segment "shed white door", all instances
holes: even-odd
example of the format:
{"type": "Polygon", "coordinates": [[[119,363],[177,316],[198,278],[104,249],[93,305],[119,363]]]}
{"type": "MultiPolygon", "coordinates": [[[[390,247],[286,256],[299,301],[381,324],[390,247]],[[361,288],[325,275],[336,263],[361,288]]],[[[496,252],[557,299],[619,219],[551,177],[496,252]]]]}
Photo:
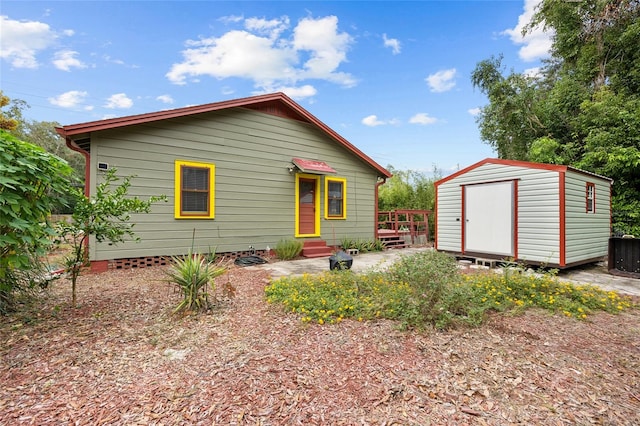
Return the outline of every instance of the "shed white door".
{"type": "Polygon", "coordinates": [[[464,246],[466,252],[494,254],[508,256],[514,256],[514,183],[510,181],[465,186],[464,199],[465,219],[464,246]]]}

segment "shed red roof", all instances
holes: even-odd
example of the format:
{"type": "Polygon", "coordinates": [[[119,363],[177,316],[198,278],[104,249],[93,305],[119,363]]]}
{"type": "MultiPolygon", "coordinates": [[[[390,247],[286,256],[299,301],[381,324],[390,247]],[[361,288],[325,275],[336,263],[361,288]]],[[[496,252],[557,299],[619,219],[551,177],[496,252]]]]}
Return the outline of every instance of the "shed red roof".
{"type": "Polygon", "coordinates": [[[437,186],[479,167],[485,164],[497,164],[520,167],[534,169],[540,169],[561,172],[565,172],[568,170],[574,171],[578,173],[589,175],[594,177],[612,182],[612,179],[595,173],[579,169],[571,166],[530,162],[526,161],[491,158],[487,158],[480,161],[439,180],[434,183],[437,186]]]}
{"type": "Polygon", "coordinates": [[[56,128],[57,132],[66,139],[86,138],[90,133],[133,125],[203,113],[238,107],[242,107],[285,116],[315,125],[339,144],[371,166],[383,177],[387,178],[391,177],[391,173],[310,113],[282,92],[268,94],[194,106],[102,120],[62,126],[56,128]]]}

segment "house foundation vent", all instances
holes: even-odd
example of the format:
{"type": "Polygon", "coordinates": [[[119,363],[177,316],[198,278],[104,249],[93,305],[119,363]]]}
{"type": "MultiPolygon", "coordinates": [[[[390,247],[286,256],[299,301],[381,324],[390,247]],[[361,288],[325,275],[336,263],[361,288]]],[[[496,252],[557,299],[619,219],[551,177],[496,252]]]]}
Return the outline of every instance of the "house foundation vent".
{"type": "Polygon", "coordinates": [[[150,257],[127,258],[123,259],[116,259],[109,261],[108,269],[113,270],[124,269],[143,268],[155,266],[162,266],[170,264],[170,259],[165,256],[152,256],[150,257]]]}
{"type": "MultiPolygon", "coordinates": [[[[144,268],[158,266],[163,266],[171,264],[171,256],[147,256],[149,257],[126,258],[109,260],[107,270],[113,270],[144,268]]],[[[239,251],[233,252],[217,253],[217,256],[222,257],[225,259],[234,260],[241,257],[245,257],[253,255],[262,256],[267,255],[266,250],[250,250],[246,251],[239,251]]]]}

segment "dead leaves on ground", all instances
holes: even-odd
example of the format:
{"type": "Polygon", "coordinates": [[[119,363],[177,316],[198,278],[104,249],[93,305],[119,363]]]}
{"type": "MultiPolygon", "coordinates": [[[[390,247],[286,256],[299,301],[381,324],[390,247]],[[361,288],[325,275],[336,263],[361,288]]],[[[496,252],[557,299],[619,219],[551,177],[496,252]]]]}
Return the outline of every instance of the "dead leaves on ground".
{"type": "Polygon", "coordinates": [[[425,333],[400,332],[392,321],[366,322],[347,321],[333,326],[302,325],[298,318],[264,302],[263,290],[269,278],[263,272],[232,269],[218,284],[231,283],[237,291],[234,299],[219,297],[217,307],[207,315],[176,317],[169,314],[179,297],[163,279],[160,267],[82,276],[78,296],[83,303],[78,310],[68,307],[69,285],[63,281],[57,282],[41,309],[3,318],[0,334],[0,384],[0,424],[152,424],[353,425],[357,424],[396,425],[614,424],[629,425],[640,423],[640,316],[637,311],[617,315],[599,314],[584,322],[531,310],[520,316],[495,315],[480,329],[425,333]]]}

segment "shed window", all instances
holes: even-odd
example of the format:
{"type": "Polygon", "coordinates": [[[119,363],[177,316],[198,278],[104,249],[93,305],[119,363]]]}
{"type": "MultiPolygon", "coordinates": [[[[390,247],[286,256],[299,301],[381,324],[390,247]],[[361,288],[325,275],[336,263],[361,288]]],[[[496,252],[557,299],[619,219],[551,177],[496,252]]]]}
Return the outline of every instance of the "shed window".
{"type": "Polygon", "coordinates": [[[175,161],[175,205],[174,214],[175,218],[214,219],[214,191],[215,165],[209,163],[205,163],[182,161],[175,161]]]}
{"type": "Polygon", "coordinates": [[[325,218],[330,219],[346,219],[346,179],[331,177],[325,177],[325,218]]]}
{"type": "Polygon", "coordinates": [[[595,213],[595,184],[593,183],[587,182],[586,185],[586,213],[595,213]]]}

